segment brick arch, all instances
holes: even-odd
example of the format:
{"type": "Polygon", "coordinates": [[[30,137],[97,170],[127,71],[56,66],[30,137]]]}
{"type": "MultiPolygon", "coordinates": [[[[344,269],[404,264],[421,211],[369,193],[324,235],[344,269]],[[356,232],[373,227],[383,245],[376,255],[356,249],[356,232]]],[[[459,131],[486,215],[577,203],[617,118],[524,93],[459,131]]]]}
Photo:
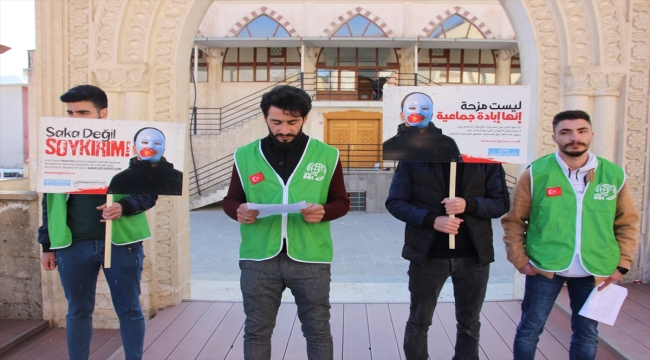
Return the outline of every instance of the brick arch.
{"type": "Polygon", "coordinates": [[[278,22],[282,26],[287,30],[291,37],[298,37],[297,31],[295,29],[290,23],[290,22],[281,15],[275,11],[268,8],[266,6],[262,6],[246,15],[236,22],[234,26],[227,32],[226,37],[236,37],[239,33],[246,25],[262,15],[266,15],[278,22]]]}
{"type": "Polygon", "coordinates": [[[474,24],[485,37],[487,39],[495,39],[494,35],[491,31],[479,18],[468,11],[458,6],[456,6],[438,15],[435,19],[430,21],[422,30],[419,37],[428,37],[432,32],[436,28],[452,15],[457,14],[461,16],[474,24]]]}
{"type": "Polygon", "coordinates": [[[379,16],[373,14],[372,12],[361,7],[356,8],[348,11],[338,17],[333,21],[325,28],[321,34],[321,37],[329,37],[333,35],[341,26],[352,18],[357,15],[361,15],[365,17],[375,24],[389,37],[394,36],[394,32],[390,28],[379,16]]]}

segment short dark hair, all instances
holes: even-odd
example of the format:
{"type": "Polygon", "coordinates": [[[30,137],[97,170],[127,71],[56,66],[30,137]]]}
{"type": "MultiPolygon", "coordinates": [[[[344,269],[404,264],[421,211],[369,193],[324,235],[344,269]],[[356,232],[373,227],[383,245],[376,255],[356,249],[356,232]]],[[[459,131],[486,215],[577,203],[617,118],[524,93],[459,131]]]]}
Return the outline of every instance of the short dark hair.
{"type": "Polygon", "coordinates": [[[306,117],[312,108],[311,99],[309,95],[303,90],[287,85],[275,86],[272,90],[264,94],[261,101],[260,106],[265,117],[268,116],[268,112],[271,106],[274,106],[282,110],[287,110],[293,117],[300,113],[300,117],[306,117]]]}
{"type": "Polygon", "coordinates": [[[67,92],[60,96],[60,100],[65,103],[72,103],[84,101],[90,101],[95,107],[99,111],[108,107],[108,102],[106,93],[98,87],[91,85],[79,85],[68,90],[67,92]]]}
{"type": "Polygon", "coordinates": [[[591,120],[589,115],[585,111],[579,110],[570,110],[564,111],[559,113],[554,116],[553,121],[553,130],[554,132],[559,122],[566,120],[573,120],[582,119],[587,121],[591,126],[591,120]]]}
{"type": "Polygon", "coordinates": [[[401,104],[400,109],[403,109],[406,98],[407,98],[412,95],[417,94],[421,94],[427,96],[433,103],[433,101],[429,95],[421,92],[414,92],[407,94],[402,100],[401,104]]]}
{"type": "Polygon", "coordinates": [[[152,129],[157,131],[161,133],[162,134],[164,139],[166,139],[166,138],[163,132],[160,130],[156,128],[152,127],[146,127],[139,129],[135,134],[133,140],[135,144],[138,135],[144,130],[148,129],[152,129]]]}

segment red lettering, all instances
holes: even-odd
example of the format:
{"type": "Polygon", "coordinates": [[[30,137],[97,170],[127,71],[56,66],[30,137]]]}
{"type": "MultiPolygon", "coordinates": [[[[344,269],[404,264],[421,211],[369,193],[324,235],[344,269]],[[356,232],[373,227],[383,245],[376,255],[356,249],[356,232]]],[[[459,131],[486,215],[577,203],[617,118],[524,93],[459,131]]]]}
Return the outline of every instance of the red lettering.
{"type": "Polygon", "coordinates": [[[46,147],[45,154],[51,155],[55,153],[56,151],[55,145],[56,143],[56,139],[52,138],[48,138],[45,143],[46,147]]]}
{"type": "Polygon", "coordinates": [[[80,140],[68,140],[68,143],[71,149],[72,153],[72,155],[77,155],[76,151],[80,140]]]}
{"type": "Polygon", "coordinates": [[[111,150],[110,152],[111,156],[125,156],[125,142],[123,141],[118,141],[120,142],[115,141],[111,141],[112,145],[111,146],[111,150]]]}
{"type": "Polygon", "coordinates": [[[82,140],[80,140],[80,148],[79,155],[92,155],[89,146],[91,142],[90,140],[86,141],[82,140]]]}
{"type": "Polygon", "coordinates": [[[66,156],[67,154],[67,140],[57,140],[56,145],[57,143],[56,150],[56,155],[59,156],[66,156]]]}

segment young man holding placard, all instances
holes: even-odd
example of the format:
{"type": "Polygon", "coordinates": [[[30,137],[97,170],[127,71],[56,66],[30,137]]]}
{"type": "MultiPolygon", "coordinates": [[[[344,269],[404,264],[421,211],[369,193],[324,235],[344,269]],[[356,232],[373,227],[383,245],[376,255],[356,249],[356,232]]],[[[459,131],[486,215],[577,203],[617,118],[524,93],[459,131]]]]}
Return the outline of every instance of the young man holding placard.
{"type": "Polygon", "coordinates": [[[521,320],[516,332],[513,351],[515,359],[534,359],[538,340],[562,287],[566,282],[570,299],[572,336],[569,354],[571,359],[595,359],[598,346],[597,322],[578,314],[595,285],[602,283],[600,289],[621,278],[630,268],[636,244],[639,216],[625,183],[625,174],[622,168],[588,151],[594,135],[589,115],[585,111],[574,110],[558,113],[553,120],[553,139],[558,145],[558,151],[535,160],[528,169],[522,173],[514,190],[512,207],[502,221],[508,259],[526,278],[521,320]]]}
{"type": "MultiPolygon", "coordinates": [[[[113,231],[112,266],[103,270],[111,292],[112,301],[120,322],[120,328],[126,359],[142,359],[145,329],[144,318],[139,300],[141,275],[143,268],[144,254],[141,241],[151,237],[147,221],[144,212],[154,206],[157,199],[157,195],[115,195],[115,202],[110,206],[106,206],[106,195],[56,194],[43,194],[43,223],[39,230],[38,242],[42,244],[43,253],[41,262],[45,270],[50,271],[58,266],[61,282],[68,304],[68,312],[66,318],[66,335],[70,359],[88,359],[92,334],[92,316],[95,304],[95,294],[98,272],[103,267],[106,221],[112,220],[113,231]]],[[[73,88],[61,96],[61,101],[66,103],[68,116],[73,118],[106,119],[108,115],[106,94],[100,88],[90,85],[82,85],[73,88]]]]}
{"type": "Polygon", "coordinates": [[[409,289],[411,296],[410,314],[406,326],[404,341],[404,349],[407,359],[428,359],[427,337],[440,292],[446,280],[451,277],[453,282],[456,308],[457,334],[454,359],[478,359],[478,351],[480,331],[480,313],[486,292],[490,265],[494,260],[493,237],[491,219],[500,217],[508,210],[509,202],[503,167],[498,164],[458,164],[457,170],[455,199],[449,196],[450,180],[450,162],[411,162],[401,161],[398,166],[392,180],[386,204],[388,211],[398,219],[406,222],[405,239],[402,256],[409,261],[409,289]],[[450,249],[449,234],[454,234],[456,239],[455,249],[450,249]]]}

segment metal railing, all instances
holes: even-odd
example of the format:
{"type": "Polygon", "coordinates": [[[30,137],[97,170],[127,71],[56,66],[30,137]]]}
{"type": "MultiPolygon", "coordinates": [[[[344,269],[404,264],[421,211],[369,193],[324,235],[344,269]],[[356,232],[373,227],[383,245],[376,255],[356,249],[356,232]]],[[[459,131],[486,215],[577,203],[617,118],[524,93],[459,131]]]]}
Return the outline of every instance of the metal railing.
{"type": "Polygon", "coordinates": [[[344,171],[347,172],[362,170],[394,170],[397,165],[397,161],[389,160],[386,161],[382,160],[382,149],[383,143],[377,144],[331,144],[329,145],[339,149],[339,157],[344,171]]]}
{"type": "Polygon", "coordinates": [[[196,195],[200,196],[207,191],[220,186],[226,187],[230,182],[234,160],[233,153],[200,167],[189,173],[189,189],[190,197],[196,195]]]}

